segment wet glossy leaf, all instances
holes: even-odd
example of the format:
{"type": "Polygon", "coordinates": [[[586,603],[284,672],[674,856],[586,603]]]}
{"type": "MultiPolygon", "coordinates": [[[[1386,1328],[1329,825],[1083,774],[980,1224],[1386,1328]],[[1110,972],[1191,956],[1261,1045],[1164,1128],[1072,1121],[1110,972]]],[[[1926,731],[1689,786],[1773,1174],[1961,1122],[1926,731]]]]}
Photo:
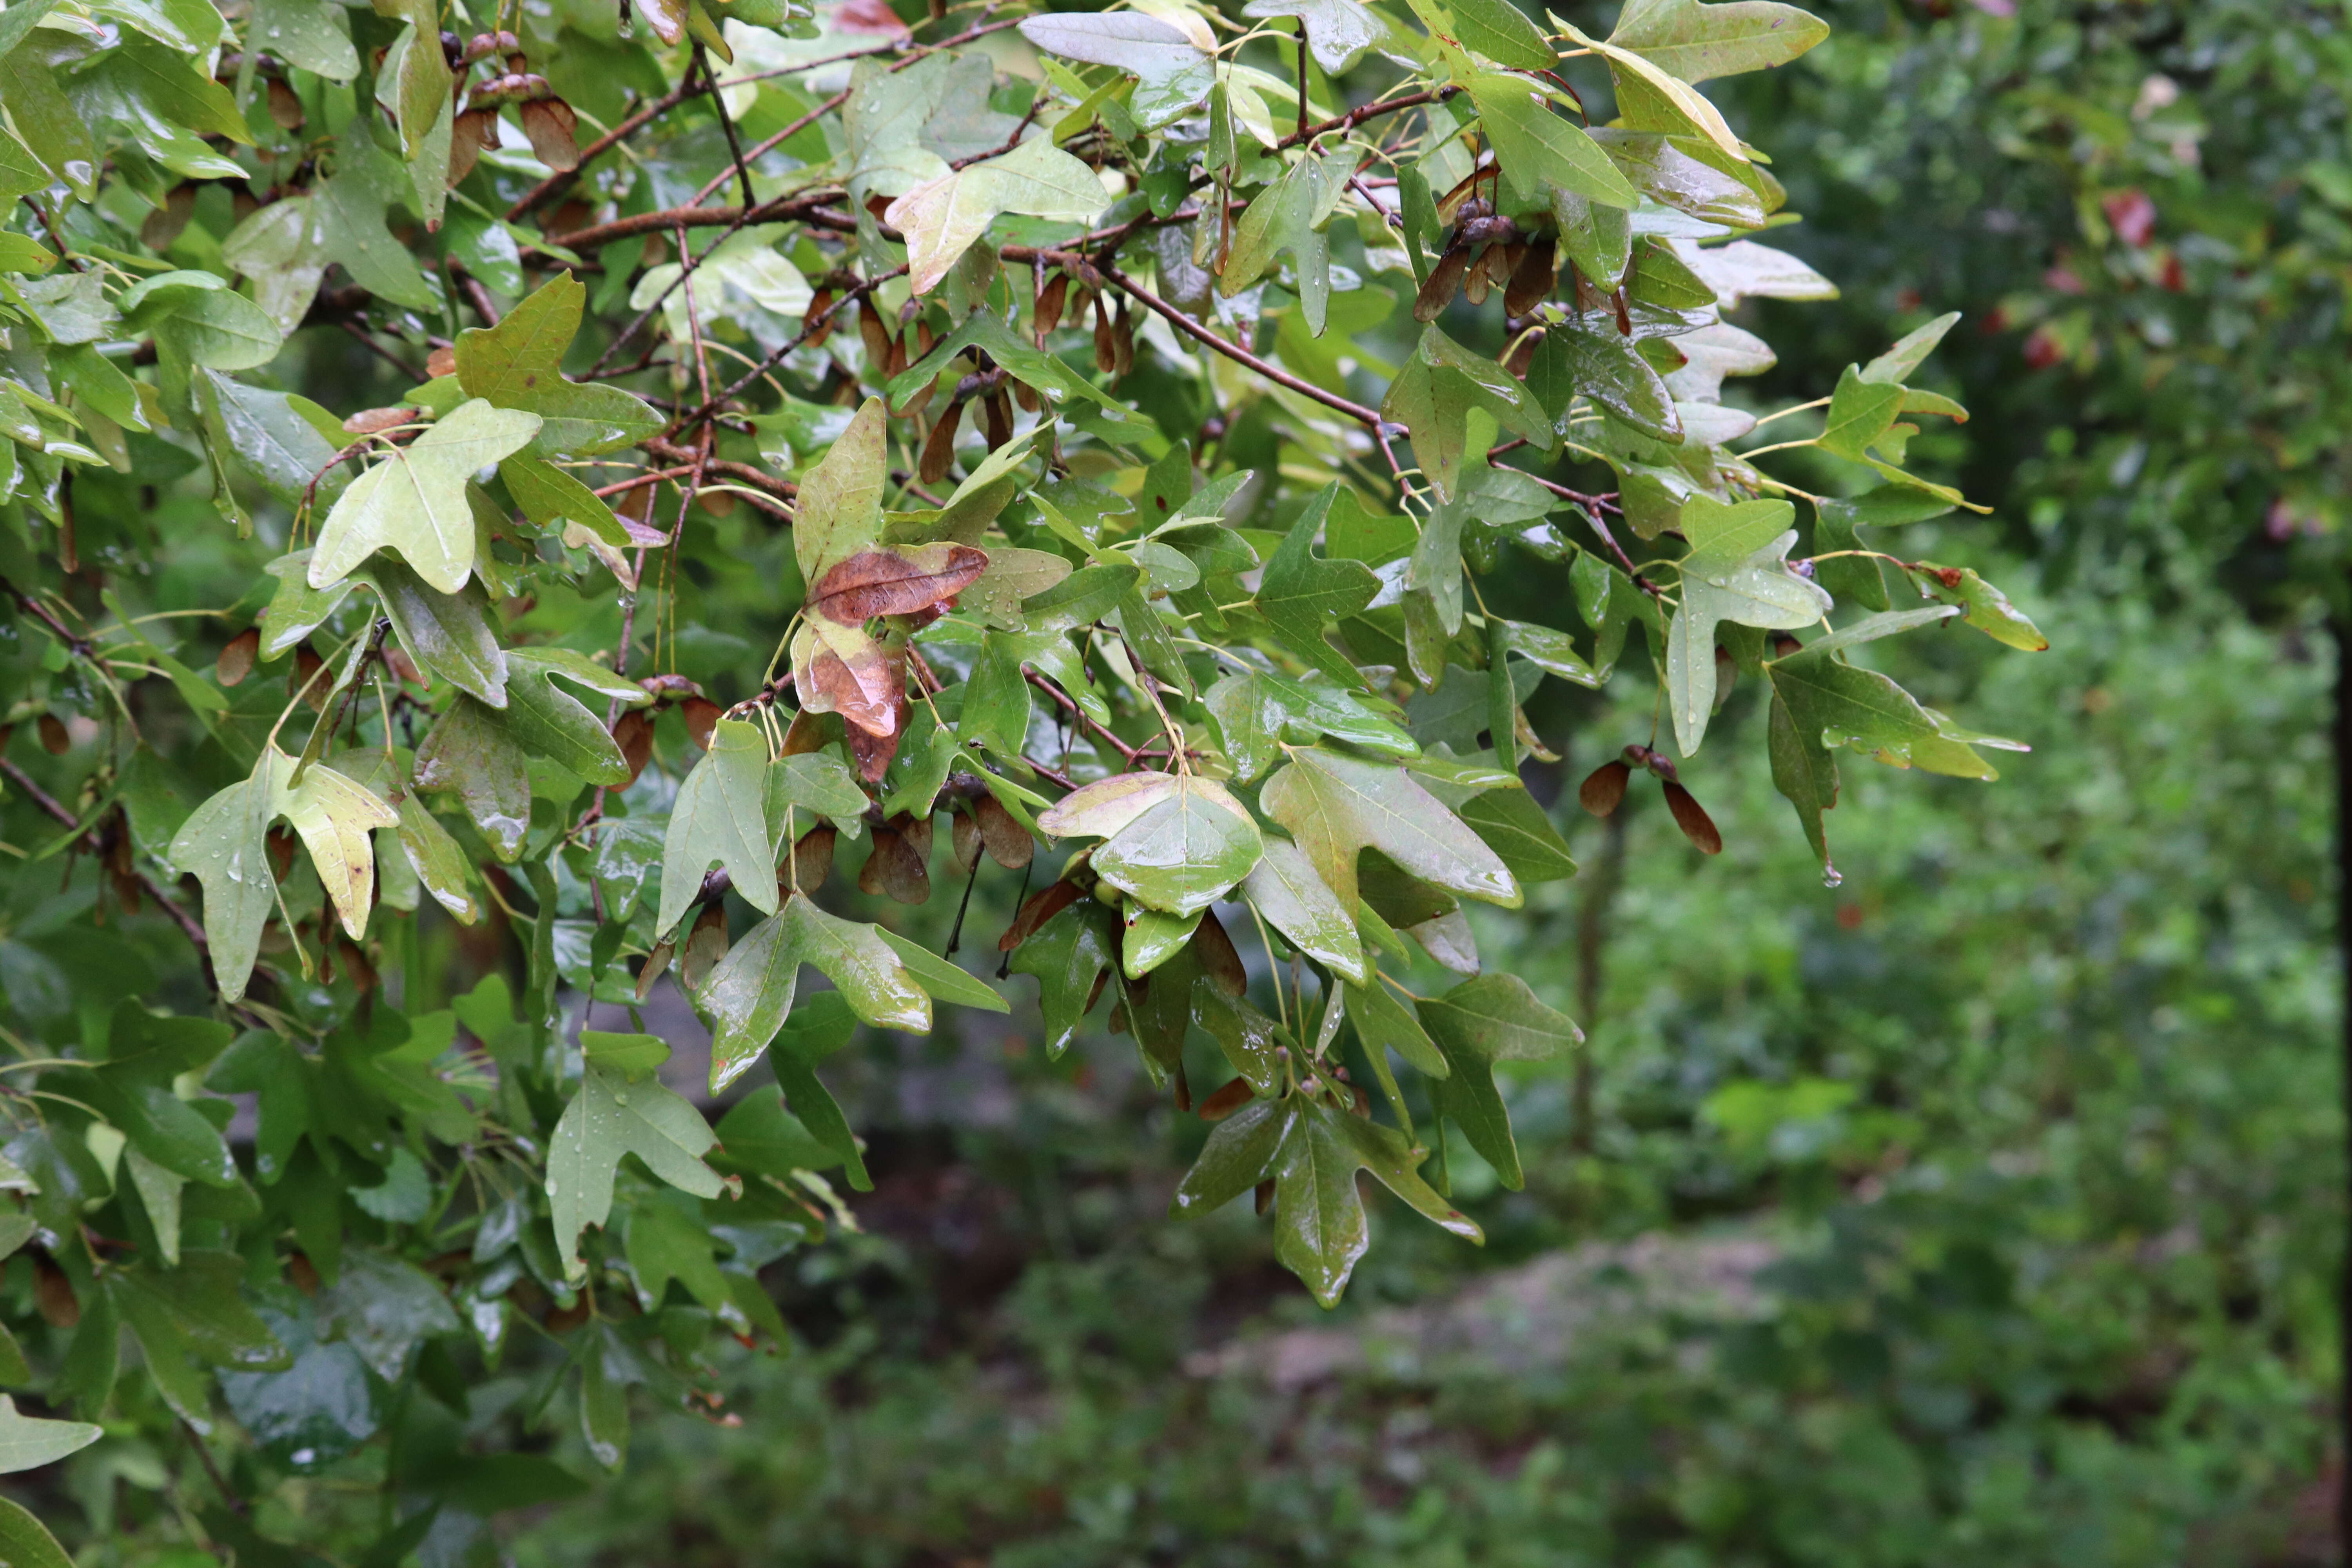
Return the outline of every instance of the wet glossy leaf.
{"type": "Polygon", "coordinates": [[[712,746],[681,784],[671,813],[665,849],[656,932],[672,932],[699,895],[704,877],[715,862],[724,867],[739,894],[765,914],[777,911],[776,856],[765,813],[765,779],[771,758],[766,737],[755,724],[722,719],[714,729],[712,746]]]}
{"type": "Polygon", "coordinates": [[[1360,561],[1320,559],[1312,552],[1313,541],[1328,519],[1339,488],[1335,483],[1317,494],[1265,565],[1255,603],[1285,646],[1342,686],[1359,687],[1362,680],[1355,666],[1326,640],[1324,632],[1367,606],[1379,592],[1379,581],[1360,561]]]}
{"type": "Polygon", "coordinates": [[[1103,880],[1151,908],[1180,916],[1192,915],[1224,895],[1256,864],[1262,848],[1262,837],[1247,811],[1221,784],[1199,777],[1180,776],[1172,793],[1118,828],[1093,855],[1091,865],[1103,880]]]}
{"type": "Polygon", "coordinates": [[[637,397],[608,384],[572,383],[560,373],[562,357],[577,332],[587,299],[586,288],[564,271],[532,293],[493,328],[462,331],[456,341],[457,375],[467,395],[502,409],[520,410],[541,420],[534,433],[537,450],[588,457],[627,446],[662,427],[663,417],[637,397]]]}
{"type": "Polygon", "coordinates": [[[395,450],[353,482],[329,514],[310,557],[307,578],[312,588],[323,588],[344,577],[380,547],[396,551],[428,585],[444,594],[460,592],[475,562],[476,523],[465,489],[473,474],[523,447],[541,430],[537,416],[501,410],[478,398],[462,405],[406,447],[395,450]]]}
{"type": "Polygon", "coordinates": [[[1265,837],[1263,857],[1242,883],[1242,893],[1265,920],[1303,952],[1325,963],[1353,983],[1361,984],[1369,973],[1352,914],[1297,845],[1279,837],[1265,837]]]}
{"type": "Polygon", "coordinates": [[[579,1254],[579,1236],[587,1226],[604,1226],[611,1210],[615,1170],[623,1155],[634,1153],[661,1180],[701,1198],[716,1197],[723,1188],[720,1180],[699,1157],[715,1143],[715,1136],[694,1106],[649,1077],[635,1081],[621,1071],[591,1064],[584,1068],[580,1087],[557,1124],[550,1149],[546,1186],[561,1259],[571,1278],[582,1278],[585,1269],[579,1254]]]}
{"type": "Polygon", "coordinates": [[[1517,883],[1500,858],[1402,767],[1356,759],[1318,747],[1294,751],[1289,763],[1266,783],[1262,796],[1266,814],[1290,832],[1319,876],[1346,906],[1352,906],[1358,893],[1357,856],[1365,847],[1377,847],[1408,872],[1450,891],[1511,908],[1522,899],[1517,883]]]}

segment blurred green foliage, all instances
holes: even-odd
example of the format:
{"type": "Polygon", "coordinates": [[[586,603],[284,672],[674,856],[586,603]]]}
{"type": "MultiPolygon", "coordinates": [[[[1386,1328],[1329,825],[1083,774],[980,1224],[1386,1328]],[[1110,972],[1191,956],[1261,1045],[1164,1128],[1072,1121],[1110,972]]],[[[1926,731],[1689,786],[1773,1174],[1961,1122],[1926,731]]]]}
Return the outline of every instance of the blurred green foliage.
{"type": "MultiPolygon", "coordinates": [[[[1727,99],[1735,125],[1771,115],[1801,226],[1776,239],[1835,278],[1897,279],[1832,305],[1754,306],[1784,357],[1756,405],[1873,349],[1905,286],[1972,316],[1945,350],[1976,420],[1915,443],[1998,510],[2021,605],[2064,631],[2065,666],[1937,637],[1885,664],[1926,700],[2036,744],[1993,791],[1862,773],[1834,821],[1846,888],[1826,894],[1760,776],[1708,776],[1726,861],[1703,866],[1649,798],[1628,823],[1622,887],[1606,905],[1591,1145],[1579,1144],[1567,1073],[1528,1073],[1512,1089],[1529,1189],[1475,1198],[1494,1280],[1542,1279],[1546,1260],[1649,1234],[1705,1257],[1769,1246],[1751,1317],[1692,1301],[1562,1333],[1539,1311],[1524,1337],[1471,1354],[1429,1326],[1465,1289],[1459,1259],[1390,1205],[1335,1342],[1296,1337],[1308,1319],[1240,1215],[1190,1231],[1150,1225],[1197,1138],[1129,1080],[1094,1075],[1003,1126],[960,1125],[867,1086],[909,1180],[958,1200],[937,1224],[885,1207],[846,1251],[805,1259],[797,1289],[809,1353],[739,1366],[743,1429],[674,1427],[641,1446],[625,1480],[517,1534],[518,1562],[1832,1564],[2326,1563],[2342,1165],[2328,893],[2327,637],[2312,615],[2341,580],[2348,37],[2337,6],[2241,3],[1823,5],[1836,33],[1801,69],[1749,79],[1727,99]],[[2156,215],[2139,244],[2108,213],[2137,189],[2156,215]]],[[[1480,926],[1488,962],[1580,1006],[1578,943],[1591,877],[1552,889],[1528,927],[1480,926]]],[[[1647,700],[1549,712],[1538,728],[1573,735],[1566,780],[1648,727],[1647,700]]],[[[1608,856],[1607,831],[1559,805],[1587,873],[1608,856]]],[[[934,1052],[934,1068],[1033,1078],[1045,1068],[934,1052]]],[[[1760,724],[1753,689],[1734,694],[1726,722],[1760,724]]]]}

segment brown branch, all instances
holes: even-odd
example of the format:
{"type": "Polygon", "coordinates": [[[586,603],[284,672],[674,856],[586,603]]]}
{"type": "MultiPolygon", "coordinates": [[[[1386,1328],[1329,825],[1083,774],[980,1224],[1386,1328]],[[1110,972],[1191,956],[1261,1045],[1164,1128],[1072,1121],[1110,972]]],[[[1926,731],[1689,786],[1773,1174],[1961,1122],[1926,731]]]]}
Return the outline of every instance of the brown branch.
{"type": "Polygon", "coordinates": [[[446,267],[486,328],[496,326],[501,316],[482,281],[467,268],[459,258],[452,255],[446,258],[446,267]]]}
{"type": "Polygon", "coordinates": [[[505,215],[507,222],[516,222],[560,189],[600,154],[688,97],[695,96],[707,89],[693,84],[689,76],[668,93],[638,110],[582,150],[575,169],[551,174],[513,205],[505,215]]]}
{"type": "Polygon", "coordinates": [[[723,93],[719,91],[704,45],[698,40],[693,47],[694,58],[699,67],[706,89],[710,92],[713,106],[730,152],[734,172],[740,183],[744,205],[747,209],[756,205],[749,164],[745,158],[732,117],[726,108],[723,93]]]}
{"type": "Polygon", "coordinates": [[[376,342],[367,331],[352,321],[346,319],[337,324],[372,353],[408,377],[413,382],[420,384],[429,379],[423,372],[407,363],[376,342]]]}
{"type": "MultiPolygon", "coordinates": [[[[789,504],[797,498],[797,487],[750,465],[717,458],[709,458],[707,468],[776,499],[766,501],[756,496],[748,499],[764,510],[789,522],[793,515],[789,504]]],[[[701,455],[666,438],[656,437],[640,443],[644,449],[656,458],[691,472],[701,455]]]]}
{"type": "Polygon", "coordinates": [[[1124,762],[1132,765],[1141,750],[1130,745],[1089,715],[1056,686],[1036,671],[1024,668],[1024,673],[1030,685],[1048,695],[1073,719],[1107,742],[1120,753],[1124,762]]]}
{"type": "MultiPolygon", "coordinates": [[[[1225,341],[1130,279],[1114,266],[1104,264],[1097,268],[1088,268],[1197,341],[1273,382],[1317,401],[1375,430],[1382,424],[1379,413],[1286,372],[1237,344],[1225,341]]],[[[1084,258],[1072,257],[1068,261],[1084,266],[1084,258]]]]}

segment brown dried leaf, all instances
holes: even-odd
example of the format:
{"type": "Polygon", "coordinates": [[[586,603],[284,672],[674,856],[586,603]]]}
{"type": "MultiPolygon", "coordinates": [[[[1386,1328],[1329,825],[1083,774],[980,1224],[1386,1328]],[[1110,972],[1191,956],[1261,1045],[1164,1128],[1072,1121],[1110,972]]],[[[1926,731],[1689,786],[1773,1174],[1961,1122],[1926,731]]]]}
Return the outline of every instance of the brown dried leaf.
{"type": "Polygon", "coordinates": [[[223,687],[234,687],[241,683],[251,673],[257,657],[259,632],[257,628],[248,628],[225,645],[216,659],[216,677],[223,687]]]}
{"type": "Polygon", "coordinates": [[[953,598],[981,575],[989,563],[985,552],[970,545],[948,544],[915,547],[905,551],[865,550],[841,562],[823,575],[810,597],[808,609],[843,626],[859,626],[877,616],[915,614],[953,598]]]}
{"type": "Polygon", "coordinates": [[[418,410],[406,406],[389,406],[363,410],[344,418],[342,427],[346,432],[358,436],[372,435],[404,424],[416,416],[418,410]]]}

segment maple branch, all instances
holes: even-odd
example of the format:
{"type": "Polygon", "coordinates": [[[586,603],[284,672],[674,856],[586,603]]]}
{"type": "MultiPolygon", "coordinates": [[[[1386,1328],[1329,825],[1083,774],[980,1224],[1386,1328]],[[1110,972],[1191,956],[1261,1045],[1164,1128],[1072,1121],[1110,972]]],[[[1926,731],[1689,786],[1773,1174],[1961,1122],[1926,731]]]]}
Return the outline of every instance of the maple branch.
{"type": "Polygon", "coordinates": [[[693,51],[730,152],[734,174],[739,177],[747,211],[756,204],[749,164],[744,155],[734,121],[726,106],[723,92],[719,91],[704,46],[698,39],[694,45],[693,51]]]}
{"type": "Polygon", "coordinates": [[[693,84],[690,76],[683,79],[676,89],[635,111],[581,150],[576,168],[551,174],[510,206],[505,216],[507,222],[516,222],[573,178],[597,156],[688,98],[708,89],[693,84]]]}
{"type": "Polygon", "coordinates": [[[1066,260],[1097,274],[1192,338],[1273,382],[1308,397],[1368,426],[1376,429],[1382,421],[1377,412],[1284,371],[1244,347],[1223,339],[1129,279],[1114,265],[1087,263],[1084,258],[1071,257],[1066,260]]]}
{"type": "Polygon", "coordinates": [[[1024,673],[1029,684],[1050,697],[1076,721],[1107,742],[1120,753],[1124,762],[1131,764],[1139,754],[1140,749],[1130,745],[1083,710],[1073,700],[1045,677],[1034,670],[1024,668],[1024,673]]]}

